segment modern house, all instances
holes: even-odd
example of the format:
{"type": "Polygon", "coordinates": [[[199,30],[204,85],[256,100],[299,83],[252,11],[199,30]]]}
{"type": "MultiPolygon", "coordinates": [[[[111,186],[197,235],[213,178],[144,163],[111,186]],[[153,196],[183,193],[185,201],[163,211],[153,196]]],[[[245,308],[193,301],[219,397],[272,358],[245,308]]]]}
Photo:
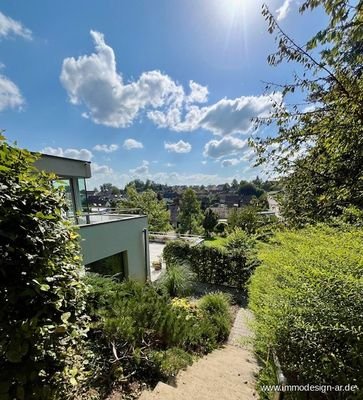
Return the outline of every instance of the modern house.
{"type": "Polygon", "coordinates": [[[107,275],[115,275],[140,281],[146,281],[150,276],[149,250],[147,226],[147,216],[136,214],[130,212],[120,213],[105,210],[101,212],[92,212],[88,204],[86,180],[91,177],[91,162],[43,154],[34,164],[38,170],[56,174],[54,185],[63,186],[68,204],[67,217],[72,220],[78,225],[84,264],[87,270],[107,275]]]}

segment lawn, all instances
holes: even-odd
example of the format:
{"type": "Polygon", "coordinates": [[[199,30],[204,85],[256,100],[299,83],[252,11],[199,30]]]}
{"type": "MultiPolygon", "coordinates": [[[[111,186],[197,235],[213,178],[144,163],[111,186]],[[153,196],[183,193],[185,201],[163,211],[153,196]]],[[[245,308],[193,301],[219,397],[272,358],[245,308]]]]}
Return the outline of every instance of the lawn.
{"type": "Polygon", "coordinates": [[[208,238],[204,240],[203,244],[204,244],[209,247],[217,247],[215,248],[223,247],[227,242],[227,238],[217,236],[217,237],[208,238]]]}

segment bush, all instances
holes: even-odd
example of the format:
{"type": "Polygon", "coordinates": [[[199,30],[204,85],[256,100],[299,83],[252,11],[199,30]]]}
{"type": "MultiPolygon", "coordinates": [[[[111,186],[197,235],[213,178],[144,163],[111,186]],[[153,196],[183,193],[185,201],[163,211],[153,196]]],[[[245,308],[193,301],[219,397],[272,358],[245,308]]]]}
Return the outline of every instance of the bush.
{"type": "Polygon", "coordinates": [[[1,399],[50,399],[64,397],[76,391],[79,385],[85,378],[83,359],[84,355],[84,337],[87,330],[88,319],[85,313],[85,305],[86,285],[81,281],[82,270],[78,235],[61,216],[67,207],[63,194],[52,186],[52,176],[42,173],[38,173],[32,165],[37,157],[26,151],[10,146],[0,136],[0,260],[0,395],[1,399]]]}
{"type": "MultiPolygon", "coordinates": [[[[363,332],[361,328],[363,309],[363,231],[356,229],[341,231],[322,226],[296,231],[278,232],[274,244],[264,245],[260,253],[263,263],[256,271],[249,286],[250,306],[256,316],[256,348],[262,359],[267,360],[271,350],[276,350],[288,383],[301,385],[319,383],[338,385],[355,384],[363,388],[363,332]]],[[[312,393],[310,399],[319,398],[312,393]]],[[[335,398],[331,393],[326,398],[335,398]]],[[[271,367],[267,365],[265,371],[271,367]]]]}
{"type": "Polygon", "coordinates": [[[164,258],[167,264],[178,263],[187,263],[196,275],[196,279],[201,282],[219,285],[225,285],[242,289],[245,285],[257,264],[257,260],[252,252],[241,249],[236,249],[231,251],[218,247],[209,247],[204,245],[192,246],[185,242],[179,241],[168,242],[164,249],[164,258]]]}
{"type": "Polygon", "coordinates": [[[229,250],[243,250],[247,252],[253,249],[255,245],[255,241],[244,231],[240,228],[235,228],[230,235],[227,236],[227,239],[225,244],[223,245],[229,250]]]}
{"type": "Polygon", "coordinates": [[[188,241],[184,240],[175,240],[173,241],[169,241],[164,248],[163,253],[163,257],[167,265],[178,264],[184,264],[188,259],[190,252],[190,245],[188,241]]]}
{"type": "Polygon", "coordinates": [[[192,288],[195,280],[195,276],[192,272],[189,267],[185,265],[180,265],[173,264],[169,265],[165,274],[161,278],[158,282],[160,287],[164,289],[171,297],[184,296],[190,294],[192,288]]]}
{"type": "MultiPolygon", "coordinates": [[[[89,336],[95,353],[95,357],[92,363],[98,382],[127,382],[131,373],[135,379],[156,381],[162,378],[175,375],[180,368],[184,368],[191,363],[193,354],[198,355],[206,353],[216,348],[229,334],[225,331],[228,327],[221,308],[216,313],[212,310],[207,311],[186,299],[176,298],[172,299],[162,291],[152,285],[133,282],[112,282],[109,278],[91,276],[86,278],[87,282],[94,286],[90,291],[90,301],[101,300],[101,309],[94,312],[95,321],[89,336]],[[100,293],[105,287],[111,289],[100,297],[100,293]]],[[[227,317],[229,312],[227,308],[227,317]]]]}
{"type": "Polygon", "coordinates": [[[151,358],[152,362],[156,365],[162,376],[165,378],[176,376],[179,370],[184,369],[193,363],[193,359],[192,355],[179,348],[172,348],[162,352],[155,352],[151,353],[151,358]]]}
{"type": "Polygon", "coordinates": [[[232,325],[232,320],[230,312],[230,297],[225,294],[221,292],[208,294],[201,298],[199,302],[199,308],[208,315],[216,332],[216,335],[219,341],[223,341],[227,339],[232,325]]]}

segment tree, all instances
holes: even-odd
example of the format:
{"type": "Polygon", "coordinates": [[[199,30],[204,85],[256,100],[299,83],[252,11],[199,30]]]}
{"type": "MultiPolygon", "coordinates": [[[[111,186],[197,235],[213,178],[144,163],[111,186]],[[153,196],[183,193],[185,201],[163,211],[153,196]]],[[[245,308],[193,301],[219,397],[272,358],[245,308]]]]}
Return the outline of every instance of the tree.
{"type": "Polygon", "coordinates": [[[62,216],[67,208],[64,194],[52,185],[53,176],[37,172],[32,165],[37,158],[30,152],[13,147],[6,143],[4,137],[0,136],[0,277],[0,397],[6,399],[48,399],[69,398],[70,393],[77,388],[84,378],[83,367],[84,336],[87,331],[88,318],[85,313],[85,305],[86,287],[82,280],[84,272],[81,263],[79,239],[76,232],[62,216]]]}
{"type": "Polygon", "coordinates": [[[200,204],[193,189],[187,188],[182,194],[180,207],[179,218],[180,225],[179,229],[181,233],[198,234],[201,232],[201,227],[203,216],[200,206],[200,204]]]}
{"type": "Polygon", "coordinates": [[[246,196],[253,196],[260,197],[263,193],[264,192],[263,190],[258,188],[252,183],[245,181],[241,181],[239,185],[238,193],[241,195],[246,196]]]}
{"type": "Polygon", "coordinates": [[[239,209],[235,208],[230,211],[228,218],[228,227],[232,232],[236,228],[240,228],[244,230],[247,234],[252,234],[256,233],[257,229],[264,225],[263,216],[259,215],[255,207],[251,206],[246,206],[239,209]]]}
{"type": "Polygon", "coordinates": [[[126,190],[127,195],[127,199],[122,199],[119,203],[119,209],[132,208],[137,208],[148,217],[149,230],[155,232],[164,232],[170,230],[171,228],[169,221],[170,221],[170,214],[165,205],[163,201],[158,201],[156,193],[149,189],[139,194],[134,186],[128,186],[126,190]]]}
{"type": "Polygon", "coordinates": [[[277,125],[277,136],[256,139],[253,143],[257,150],[259,164],[272,161],[276,171],[285,177],[283,181],[286,196],[282,204],[282,213],[289,222],[302,223],[326,219],[341,214],[346,207],[353,206],[359,209],[363,208],[363,70],[363,0],[352,2],[345,0],[306,0],[301,5],[300,12],[322,6],[327,14],[328,22],[326,28],[318,32],[305,45],[299,45],[284,32],[266,6],[262,11],[269,24],[269,33],[275,33],[279,49],[268,57],[268,62],[275,67],[283,61],[300,63],[301,73],[295,75],[292,83],[281,85],[268,84],[267,87],[280,91],[282,99],[274,103],[272,115],[268,118],[257,122],[277,125]],[[304,96],[304,101],[289,107],[282,101],[294,93],[298,93],[304,96]]]}
{"type": "Polygon", "coordinates": [[[101,185],[100,186],[100,191],[104,193],[107,193],[111,192],[112,186],[113,186],[112,183],[105,183],[101,185]]]}
{"type": "Polygon", "coordinates": [[[235,191],[237,191],[239,187],[238,181],[235,179],[234,178],[231,184],[231,188],[235,191]]]}
{"type": "Polygon", "coordinates": [[[205,211],[203,223],[203,227],[205,231],[207,237],[211,236],[210,235],[210,232],[214,232],[213,231],[218,222],[218,216],[214,211],[209,208],[205,211]]]}

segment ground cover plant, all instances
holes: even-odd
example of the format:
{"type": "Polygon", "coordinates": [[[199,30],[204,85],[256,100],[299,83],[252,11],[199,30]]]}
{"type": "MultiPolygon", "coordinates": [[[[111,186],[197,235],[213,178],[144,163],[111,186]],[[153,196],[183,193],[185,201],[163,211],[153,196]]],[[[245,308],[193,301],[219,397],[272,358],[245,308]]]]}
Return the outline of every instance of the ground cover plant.
{"type": "Polygon", "coordinates": [[[152,385],[161,379],[165,380],[192,363],[194,358],[213,350],[225,341],[229,333],[232,321],[227,298],[219,294],[212,294],[198,301],[191,301],[186,298],[171,298],[167,292],[155,285],[132,282],[116,282],[111,279],[94,274],[87,274],[86,281],[89,286],[89,312],[93,321],[89,336],[90,344],[95,355],[93,362],[93,386],[98,390],[101,397],[106,394],[105,390],[115,386],[119,387],[124,393],[129,391],[134,382],[144,382],[152,385]],[[208,305],[214,301],[218,305],[214,308],[208,305]]]}
{"type": "MultiPolygon", "coordinates": [[[[356,385],[363,389],[363,332],[361,327],[363,312],[363,230],[346,225],[340,230],[325,226],[310,227],[299,231],[278,232],[273,242],[263,245],[259,253],[263,264],[256,269],[249,286],[249,300],[256,319],[256,350],[265,367],[260,378],[260,383],[273,383],[275,378],[271,366],[272,351],[276,352],[289,384],[307,384],[356,385]]],[[[318,393],[310,392],[310,399],[320,398],[318,393]]],[[[339,398],[333,393],[327,393],[325,398],[339,398]]],[[[349,393],[350,398],[361,398],[358,394],[349,393]]]]}

